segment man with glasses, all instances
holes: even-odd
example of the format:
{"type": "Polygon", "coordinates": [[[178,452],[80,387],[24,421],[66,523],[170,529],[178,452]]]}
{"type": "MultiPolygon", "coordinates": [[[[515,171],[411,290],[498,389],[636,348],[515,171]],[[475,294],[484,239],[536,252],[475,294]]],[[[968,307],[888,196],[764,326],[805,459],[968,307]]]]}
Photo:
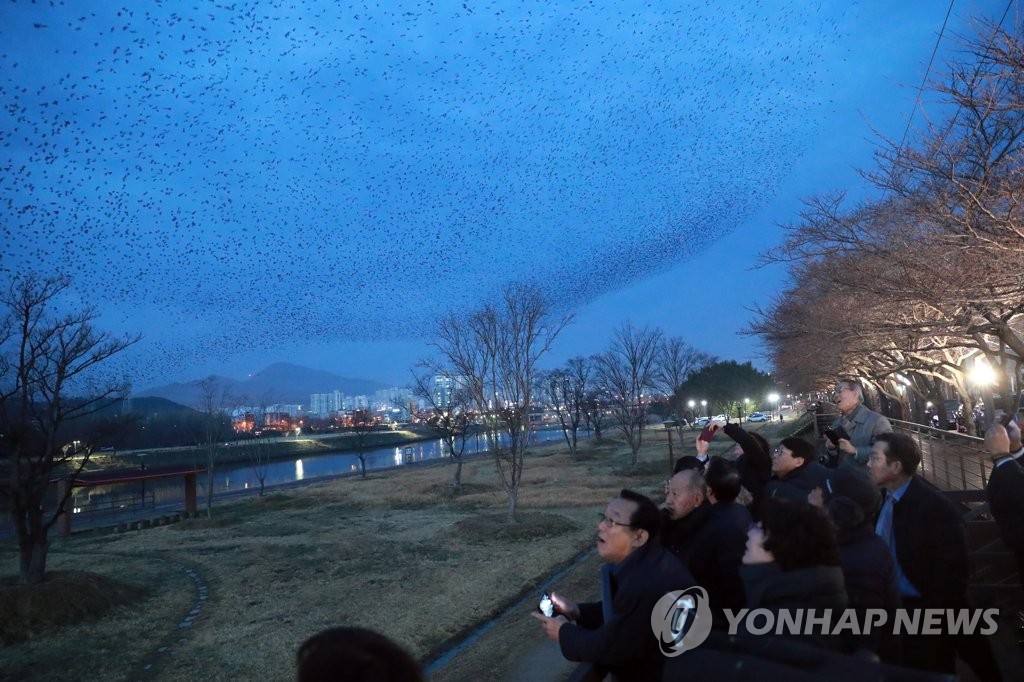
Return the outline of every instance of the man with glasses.
{"type": "Polygon", "coordinates": [[[863,403],[863,389],[856,379],[843,378],[836,383],[832,398],[840,413],[831,424],[831,429],[836,430],[843,429],[848,438],[840,438],[836,446],[827,438],[825,444],[831,455],[838,455],[839,463],[852,462],[862,466],[866,466],[875,439],[879,434],[892,432],[892,427],[887,418],[867,408],[863,403]]]}
{"type": "Polygon", "coordinates": [[[659,680],[664,659],[651,629],[652,610],[660,598],[669,592],[694,586],[693,577],[675,556],[656,541],[661,521],[659,510],[649,498],[629,490],[623,490],[599,515],[597,526],[597,552],[606,563],[602,568],[602,600],[597,602],[579,604],[559,594],[550,594],[559,615],[550,618],[534,612],[549,637],[559,643],[563,655],[567,660],[592,663],[594,679],[600,679],[609,672],[614,680],[659,680]]]}

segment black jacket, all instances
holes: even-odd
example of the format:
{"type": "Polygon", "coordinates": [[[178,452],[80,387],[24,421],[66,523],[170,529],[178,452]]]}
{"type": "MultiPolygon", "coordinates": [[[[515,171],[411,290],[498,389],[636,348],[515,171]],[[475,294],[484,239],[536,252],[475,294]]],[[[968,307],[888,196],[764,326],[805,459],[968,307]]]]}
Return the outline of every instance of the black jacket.
{"type": "Polygon", "coordinates": [[[649,542],[613,569],[611,619],[606,622],[602,614],[602,602],[579,604],[580,616],[578,623],[563,625],[559,631],[559,642],[562,654],[567,660],[594,663],[595,667],[612,674],[617,681],[659,680],[665,658],[651,629],[651,615],[656,602],[668,592],[685,589],[695,584],[691,575],[673,554],[657,543],[649,542]]]}
{"type": "MultiPolygon", "coordinates": [[[[888,615],[887,622],[894,623],[895,611],[900,605],[897,576],[893,557],[885,543],[875,532],[873,524],[865,522],[855,527],[841,530],[839,534],[842,569],[850,606],[863,616],[868,609],[885,609],[888,615]]],[[[845,634],[844,649],[850,652],[865,649],[882,655],[883,661],[898,662],[899,650],[895,645],[897,638],[883,638],[884,628],[873,628],[868,635],[845,634]]]]}
{"type": "MultiPolygon", "coordinates": [[[[777,614],[780,610],[815,609],[819,615],[826,609],[840,611],[848,606],[848,597],[845,589],[842,570],[839,566],[815,566],[783,572],[775,562],[764,564],[743,565],[740,570],[747,598],[747,604],[751,611],[761,608],[767,609],[777,614]]],[[[817,632],[810,634],[792,634],[787,631],[783,635],[840,651],[842,645],[840,638],[817,632]]]]}
{"type": "Polygon", "coordinates": [[[748,508],[734,502],[719,502],[710,506],[710,515],[694,540],[694,550],[691,554],[687,566],[698,584],[707,591],[716,627],[727,627],[722,611],[726,608],[737,610],[743,608],[746,603],[742,581],[739,572],[745,550],[748,529],[752,520],[748,508]]]}
{"type": "Polygon", "coordinates": [[[735,461],[742,485],[750,493],[753,498],[752,508],[757,509],[764,494],[766,486],[771,477],[771,453],[764,450],[758,442],[738,424],[728,423],[722,428],[726,435],[739,445],[744,453],[735,461]]]}
{"type": "Polygon", "coordinates": [[[1006,545],[1016,556],[1020,581],[1024,584],[1024,468],[1016,461],[1010,461],[994,467],[986,489],[990,510],[999,528],[1001,537],[1006,545]]]}
{"type": "Polygon", "coordinates": [[[809,494],[814,488],[821,488],[826,501],[832,493],[829,470],[817,462],[808,459],[800,466],[784,475],[769,482],[766,488],[766,496],[770,498],[778,498],[799,503],[807,503],[809,494]]]}
{"type": "Polygon", "coordinates": [[[965,604],[969,574],[968,549],[964,522],[955,507],[936,489],[919,477],[915,476],[902,497],[893,507],[893,533],[898,565],[921,596],[923,608],[954,608],[965,604]]]}

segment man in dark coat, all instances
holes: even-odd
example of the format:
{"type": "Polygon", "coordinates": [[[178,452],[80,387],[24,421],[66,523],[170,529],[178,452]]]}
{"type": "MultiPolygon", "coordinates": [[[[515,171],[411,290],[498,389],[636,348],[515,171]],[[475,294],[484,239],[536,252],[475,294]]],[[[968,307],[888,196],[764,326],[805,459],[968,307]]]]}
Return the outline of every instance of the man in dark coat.
{"type": "MultiPolygon", "coordinates": [[[[936,489],[915,474],[921,459],[917,441],[904,433],[884,433],[877,436],[867,466],[873,481],[885,489],[885,498],[875,526],[876,532],[890,548],[896,561],[897,576],[903,608],[911,609],[957,609],[969,607],[967,592],[969,572],[968,551],[964,522],[955,507],[936,489]]],[[[954,637],[946,633],[926,636],[905,634],[901,640],[904,665],[921,669],[955,674],[955,656],[957,649],[981,680],[1000,680],[1001,676],[987,641],[980,635],[954,637]]]]}
{"type": "Polygon", "coordinates": [[[766,487],[766,498],[782,499],[796,503],[807,503],[809,493],[816,488],[821,489],[826,501],[832,494],[829,470],[818,463],[814,446],[801,438],[790,437],[783,439],[772,455],[772,466],[773,478],[766,487]]]}
{"type": "Polygon", "coordinates": [[[602,601],[580,604],[553,592],[551,598],[559,614],[551,618],[535,613],[548,636],[559,643],[563,656],[570,661],[590,662],[596,678],[610,672],[613,680],[624,681],[659,680],[666,657],[661,652],[651,626],[652,610],[666,593],[694,586],[694,579],[675,556],[656,541],[662,519],[657,507],[648,497],[624,489],[620,495],[608,504],[598,523],[597,552],[606,563],[602,570],[602,601]]]}
{"type": "Polygon", "coordinates": [[[994,463],[986,490],[990,510],[998,526],[1002,539],[1015,556],[1018,569],[1018,577],[1024,587],[1024,469],[1012,454],[1012,445],[1008,430],[998,423],[994,423],[985,434],[985,449],[994,463]]]}
{"type": "Polygon", "coordinates": [[[697,548],[696,538],[711,517],[711,505],[707,499],[707,489],[705,479],[698,469],[684,469],[673,475],[666,487],[666,502],[662,514],[662,526],[659,541],[677,556],[684,565],[688,565],[697,548]]]}
{"type": "Polygon", "coordinates": [[[745,550],[747,534],[752,518],[746,507],[735,502],[741,487],[739,474],[734,464],[720,457],[712,457],[709,462],[704,477],[706,485],[710,514],[693,541],[694,548],[690,554],[687,566],[698,584],[706,590],[716,628],[725,628],[728,624],[722,609],[740,610],[746,602],[739,572],[745,550]]]}

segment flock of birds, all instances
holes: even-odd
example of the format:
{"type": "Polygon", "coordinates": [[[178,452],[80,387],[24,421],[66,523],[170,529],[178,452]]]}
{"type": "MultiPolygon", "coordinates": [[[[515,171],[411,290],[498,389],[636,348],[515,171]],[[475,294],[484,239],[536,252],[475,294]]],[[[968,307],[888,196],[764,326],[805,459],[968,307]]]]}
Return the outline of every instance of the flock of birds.
{"type": "Polygon", "coordinates": [[[129,359],[138,377],[248,352],[271,352],[285,342],[428,338],[433,321],[449,309],[476,305],[510,280],[535,281],[565,311],[686,260],[705,242],[732,230],[767,200],[801,154],[811,127],[829,113],[830,78],[821,51],[841,51],[843,10],[796,0],[598,2],[389,0],[358,2],[303,0],[131,3],[6,0],[0,8],[0,268],[5,276],[27,270],[68,272],[81,296],[102,311],[101,328],[143,333],[129,359]]]}

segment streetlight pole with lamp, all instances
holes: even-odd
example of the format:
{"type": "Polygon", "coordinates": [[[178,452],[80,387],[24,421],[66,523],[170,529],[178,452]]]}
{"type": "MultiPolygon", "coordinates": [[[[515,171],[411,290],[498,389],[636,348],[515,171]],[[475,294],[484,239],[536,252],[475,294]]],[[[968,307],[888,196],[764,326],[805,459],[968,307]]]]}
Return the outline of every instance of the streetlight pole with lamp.
{"type": "Polygon", "coordinates": [[[739,422],[742,423],[744,416],[745,411],[749,416],[749,410],[748,406],[749,402],[749,398],[744,398],[743,402],[740,406],[739,422]]]}
{"type": "Polygon", "coordinates": [[[696,404],[694,400],[688,400],[688,406],[690,410],[691,414],[691,421],[695,421],[696,419],[695,406],[696,404]]]}
{"type": "Polygon", "coordinates": [[[707,401],[705,400],[701,400],[700,403],[702,407],[702,411],[704,414],[704,416],[710,417],[710,413],[707,410],[707,401]]]}
{"type": "Polygon", "coordinates": [[[768,399],[773,405],[773,414],[778,406],[779,396],[780,395],[776,393],[772,393],[768,395],[768,399]]]}

